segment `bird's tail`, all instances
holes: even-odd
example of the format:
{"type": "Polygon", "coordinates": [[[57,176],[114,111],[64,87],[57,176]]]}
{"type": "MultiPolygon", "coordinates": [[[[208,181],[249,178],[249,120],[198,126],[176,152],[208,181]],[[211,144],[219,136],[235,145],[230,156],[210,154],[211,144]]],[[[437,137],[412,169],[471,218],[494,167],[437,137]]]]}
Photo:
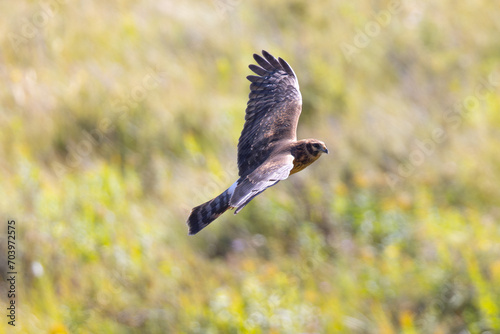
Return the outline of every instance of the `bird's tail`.
{"type": "Polygon", "coordinates": [[[187,223],[189,230],[189,235],[193,235],[197,233],[204,228],[213,221],[230,208],[230,200],[235,188],[236,183],[218,196],[211,200],[192,209],[189,217],[187,223]]]}

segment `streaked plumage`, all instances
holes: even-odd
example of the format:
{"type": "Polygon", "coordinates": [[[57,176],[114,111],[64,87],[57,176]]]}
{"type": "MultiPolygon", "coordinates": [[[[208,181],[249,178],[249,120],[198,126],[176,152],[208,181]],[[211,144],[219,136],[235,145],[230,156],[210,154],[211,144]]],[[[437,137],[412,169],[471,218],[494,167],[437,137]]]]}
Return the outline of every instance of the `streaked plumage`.
{"type": "Polygon", "coordinates": [[[254,53],[254,59],[260,66],[250,64],[249,68],[259,76],[250,75],[246,78],[251,82],[249,98],[246,111],[245,122],[238,144],[238,165],[240,178],[229,188],[217,197],[197,207],[193,208],[187,222],[191,236],[198,232],[230,208],[235,208],[235,215],[256,196],[265,190],[292,174],[302,170],[318,159],[321,153],[329,153],[323,142],[313,139],[308,139],[297,141],[296,132],[302,105],[302,99],[296,75],[286,61],[280,58],[276,59],[266,51],[262,51],[263,57],[254,53]]]}

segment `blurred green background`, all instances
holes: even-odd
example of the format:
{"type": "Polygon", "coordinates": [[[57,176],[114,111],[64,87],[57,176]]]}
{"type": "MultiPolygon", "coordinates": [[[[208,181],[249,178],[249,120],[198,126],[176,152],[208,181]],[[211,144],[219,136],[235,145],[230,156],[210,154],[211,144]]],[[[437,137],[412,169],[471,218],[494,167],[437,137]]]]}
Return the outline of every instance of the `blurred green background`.
{"type": "Polygon", "coordinates": [[[6,321],[6,235],[8,218],[17,221],[17,333],[500,333],[500,50],[500,9],[496,1],[264,1],[221,0],[209,1],[47,1],[2,1],[0,7],[0,122],[1,310],[0,332],[13,329],[6,321]],[[298,76],[303,98],[303,110],[297,136],[323,139],[331,151],[311,167],[263,193],[236,216],[228,212],[196,236],[188,237],[185,223],[191,208],[216,196],[237,179],[236,146],[243,125],[252,55],[264,49],[288,61],[298,76]]]}

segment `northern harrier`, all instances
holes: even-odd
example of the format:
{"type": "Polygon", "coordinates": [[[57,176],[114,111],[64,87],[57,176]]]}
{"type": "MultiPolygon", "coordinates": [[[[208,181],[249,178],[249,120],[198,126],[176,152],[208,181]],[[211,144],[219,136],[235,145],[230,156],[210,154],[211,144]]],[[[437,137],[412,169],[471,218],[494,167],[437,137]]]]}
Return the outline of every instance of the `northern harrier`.
{"type": "Polygon", "coordinates": [[[250,64],[249,68],[259,76],[250,75],[246,77],[250,82],[250,92],[246,110],[245,123],[238,144],[238,159],[239,179],[219,196],[199,206],[193,208],[187,222],[190,235],[196,234],[227,210],[235,208],[235,215],[256,196],[290,175],[302,170],[319,158],[322,153],[329,153],[323,142],[315,139],[306,139],[297,141],[296,134],[297,125],[301,111],[302,101],[297,78],[294,72],[287,62],[280,58],[276,59],[266,51],[262,51],[263,57],[254,53],[254,59],[260,66],[250,64]]]}

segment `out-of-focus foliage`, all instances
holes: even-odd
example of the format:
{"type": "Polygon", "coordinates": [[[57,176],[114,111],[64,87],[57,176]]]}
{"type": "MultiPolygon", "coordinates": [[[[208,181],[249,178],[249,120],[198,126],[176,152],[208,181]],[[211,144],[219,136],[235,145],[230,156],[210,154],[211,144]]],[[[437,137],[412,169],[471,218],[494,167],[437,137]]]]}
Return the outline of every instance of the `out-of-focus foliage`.
{"type": "MultiPolygon", "coordinates": [[[[496,1],[237,1],[52,1],[3,1],[0,5],[0,207],[2,220],[0,305],[6,314],[6,220],[17,221],[18,305],[17,333],[500,333],[500,46],[500,9],[496,1]],[[252,54],[264,49],[287,60],[299,76],[304,108],[298,132],[300,138],[313,137],[326,141],[331,153],[306,170],[260,195],[237,216],[227,213],[195,237],[188,237],[185,222],[191,208],[222,192],[237,178],[236,145],[243,124],[249,84],[245,79],[252,54]]],[[[3,315],[0,330],[11,329],[3,315]]]]}

